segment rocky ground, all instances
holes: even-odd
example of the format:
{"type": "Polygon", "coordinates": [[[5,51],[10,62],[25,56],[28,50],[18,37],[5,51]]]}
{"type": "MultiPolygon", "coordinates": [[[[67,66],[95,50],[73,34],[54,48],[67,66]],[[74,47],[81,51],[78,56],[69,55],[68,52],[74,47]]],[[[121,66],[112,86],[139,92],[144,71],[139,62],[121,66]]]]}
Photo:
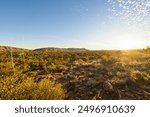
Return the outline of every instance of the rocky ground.
{"type": "Polygon", "coordinates": [[[115,100],[122,99],[120,100],[134,99],[138,100],[143,99],[150,99],[150,87],[146,87],[140,84],[139,84],[132,79],[131,78],[127,78],[117,82],[112,78],[111,77],[111,73],[107,74],[102,73],[104,72],[102,68],[101,70],[101,66],[100,61],[93,61],[91,62],[87,64],[88,63],[81,62],[77,64],[76,62],[71,64],[74,66],[71,70],[67,71],[62,72],[64,73],[50,74],[44,77],[51,78],[55,78],[55,80],[62,84],[64,89],[66,90],[66,98],[64,99],[71,100],[96,100],[108,100],[112,99],[115,100]]]}

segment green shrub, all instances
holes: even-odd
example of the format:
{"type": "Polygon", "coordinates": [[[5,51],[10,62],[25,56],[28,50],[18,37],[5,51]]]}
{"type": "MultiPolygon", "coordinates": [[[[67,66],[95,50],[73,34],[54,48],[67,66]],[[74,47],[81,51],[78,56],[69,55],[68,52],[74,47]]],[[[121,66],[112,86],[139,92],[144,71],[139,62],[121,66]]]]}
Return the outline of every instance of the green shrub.
{"type": "Polygon", "coordinates": [[[133,71],[131,74],[132,78],[136,80],[136,82],[141,83],[147,84],[148,82],[150,85],[150,76],[147,74],[143,72],[137,71],[133,71]]]}
{"type": "Polygon", "coordinates": [[[5,95],[3,97],[1,94],[1,99],[7,99],[12,100],[10,99],[17,100],[56,100],[63,99],[65,95],[64,91],[61,87],[61,85],[53,81],[51,81],[47,79],[40,80],[42,81],[38,83],[36,83],[30,78],[29,78],[26,80],[14,87],[9,87],[11,88],[7,87],[7,86],[5,87],[10,89],[5,89],[5,91],[7,91],[5,95]]]}

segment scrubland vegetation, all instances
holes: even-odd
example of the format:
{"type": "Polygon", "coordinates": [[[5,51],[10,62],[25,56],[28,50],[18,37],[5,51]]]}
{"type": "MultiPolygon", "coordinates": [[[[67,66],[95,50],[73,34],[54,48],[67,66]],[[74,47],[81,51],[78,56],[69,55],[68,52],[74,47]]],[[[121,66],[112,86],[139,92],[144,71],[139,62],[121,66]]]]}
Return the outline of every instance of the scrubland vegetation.
{"type": "Polygon", "coordinates": [[[52,100],[69,99],[116,99],[150,99],[150,49],[143,49],[143,50],[109,51],[99,51],[61,52],[50,52],[22,51],[16,52],[14,51],[11,55],[10,51],[0,52],[0,99],[17,99],[21,100],[42,99],[52,100]]]}

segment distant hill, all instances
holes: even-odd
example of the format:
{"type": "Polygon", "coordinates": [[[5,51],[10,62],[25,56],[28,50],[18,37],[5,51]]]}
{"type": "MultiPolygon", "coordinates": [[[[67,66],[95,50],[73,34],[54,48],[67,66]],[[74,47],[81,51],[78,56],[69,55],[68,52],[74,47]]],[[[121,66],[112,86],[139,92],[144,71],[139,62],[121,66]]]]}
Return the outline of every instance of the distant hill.
{"type": "Polygon", "coordinates": [[[0,51],[11,51],[12,48],[12,51],[30,51],[27,49],[19,48],[15,47],[5,46],[0,46],[0,51]]]}
{"type": "Polygon", "coordinates": [[[45,52],[53,51],[55,52],[60,51],[87,51],[87,49],[83,48],[60,48],[52,47],[49,47],[45,48],[40,48],[33,50],[36,51],[47,51],[45,52]]]}
{"type": "MultiPolygon", "coordinates": [[[[33,51],[40,52],[44,51],[47,52],[56,52],[59,51],[57,52],[61,51],[59,52],[64,51],[87,51],[87,49],[83,48],[62,48],[52,47],[49,47],[45,48],[38,48],[33,50],[33,51]]],[[[11,51],[12,48],[12,51],[30,51],[32,50],[20,48],[7,46],[0,46],[0,51],[11,51]]]]}

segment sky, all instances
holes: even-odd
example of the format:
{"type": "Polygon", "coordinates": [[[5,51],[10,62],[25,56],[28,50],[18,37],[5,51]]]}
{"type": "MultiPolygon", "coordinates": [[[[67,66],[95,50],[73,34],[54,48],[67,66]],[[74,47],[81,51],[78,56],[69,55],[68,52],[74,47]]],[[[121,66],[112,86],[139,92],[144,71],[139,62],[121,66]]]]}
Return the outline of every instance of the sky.
{"type": "Polygon", "coordinates": [[[0,0],[0,45],[4,46],[12,46],[31,49],[47,47],[62,47],[69,48],[69,47],[93,49],[127,49],[144,48],[150,45],[150,0],[0,0]]]}

